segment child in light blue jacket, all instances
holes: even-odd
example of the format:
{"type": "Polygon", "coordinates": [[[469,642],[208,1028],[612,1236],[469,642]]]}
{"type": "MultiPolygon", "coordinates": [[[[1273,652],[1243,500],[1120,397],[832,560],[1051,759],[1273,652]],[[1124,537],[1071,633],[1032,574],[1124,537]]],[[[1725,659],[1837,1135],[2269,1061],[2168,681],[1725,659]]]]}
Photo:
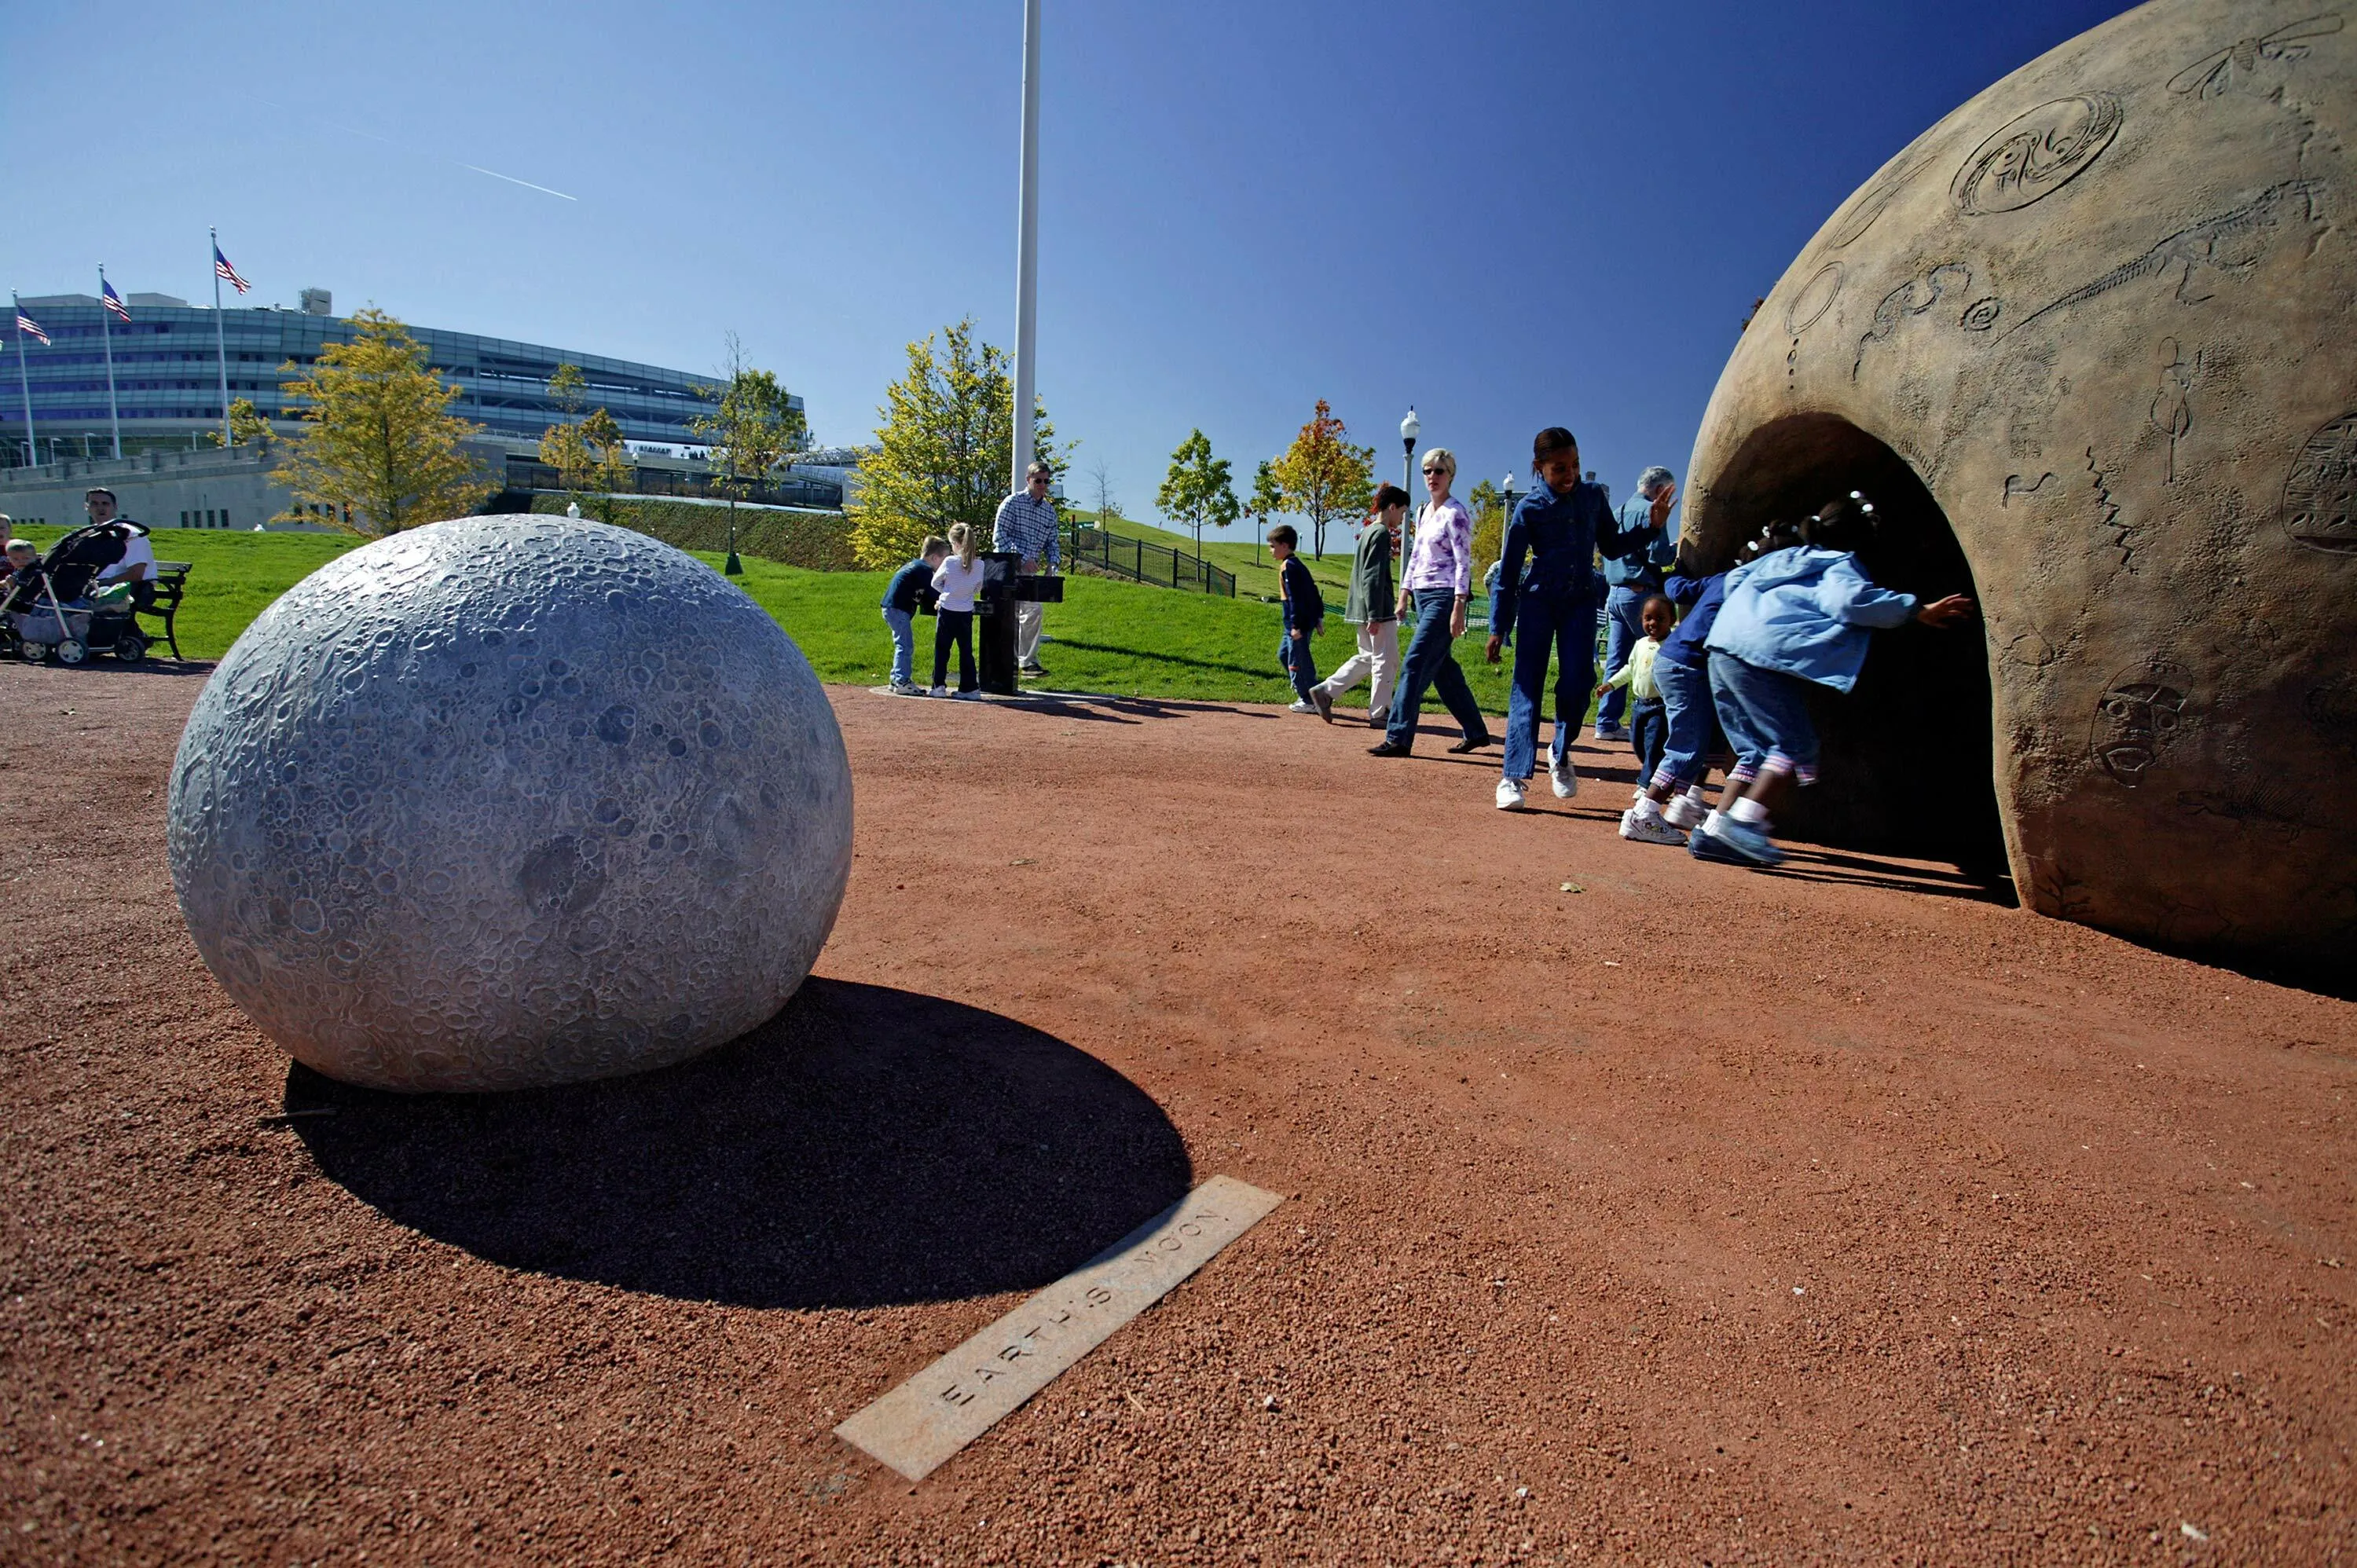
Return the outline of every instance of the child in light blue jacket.
{"type": "Polygon", "coordinates": [[[1695,857],[1750,865],[1774,865],[1783,858],[1770,838],[1770,806],[1790,780],[1804,786],[1814,780],[1820,746],[1805,702],[1812,683],[1846,693],[1855,687],[1873,631],[1918,620],[1935,628],[1955,625],[1973,610],[1969,597],[1953,595],[1932,604],[1875,585],[1859,564],[1854,552],[1870,540],[1876,522],[1873,505],[1853,491],[1802,521],[1802,543],[1761,556],[1728,573],[1723,604],[1707,639],[1711,693],[1718,717],[1738,756],[1724,810],[1712,811],[1688,842],[1695,857]]]}

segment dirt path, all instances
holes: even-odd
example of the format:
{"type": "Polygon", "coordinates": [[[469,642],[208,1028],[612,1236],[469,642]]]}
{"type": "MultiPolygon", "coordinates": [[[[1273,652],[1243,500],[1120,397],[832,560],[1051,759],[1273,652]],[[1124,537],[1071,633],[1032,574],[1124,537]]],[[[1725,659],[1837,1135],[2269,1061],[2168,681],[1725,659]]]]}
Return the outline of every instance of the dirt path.
{"type": "Polygon", "coordinates": [[[160,790],[194,678],[1,670],[0,802],[16,839],[0,901],[0,1562],[741,1561],[746,1562],[2328,1562],[2357,1556],[2351,1445],[2357,1437],[2357,1221],[2350,1184],[2357,1011],[1981,902],[1940,869],[1822,856],[1779,878],[1707,866],[1611,834],[1628,787],[1592,779],[1571,811],[1494,812],[1489,763],[1370,761],[1362,735],[1265,709],[1009,709],[835,693],[859,780],[859,859],[821,979],[764,1032],[677,1072],[546,1096],[484,1101],[393,1101],[295,1074],[210,982],[180,927],[163,863],[160,790]],[[1261,1228],[923,1486],[912,1489],[836,1443],[833,1424],[1185,1187],[1220,1171],[1292,1195],[1261,1228]]]}

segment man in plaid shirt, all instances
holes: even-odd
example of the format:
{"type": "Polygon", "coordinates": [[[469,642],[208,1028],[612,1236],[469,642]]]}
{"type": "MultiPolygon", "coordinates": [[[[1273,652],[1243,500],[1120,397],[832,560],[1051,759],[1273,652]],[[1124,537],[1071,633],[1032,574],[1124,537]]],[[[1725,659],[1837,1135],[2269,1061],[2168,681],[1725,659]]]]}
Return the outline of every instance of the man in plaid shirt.
{"type": "MultiPolygon", "coordinates": [[[[1059,524],[1054,503],[1048,493],[1054,471],[1049,464],[1041,460],[1029,466],[1024,488],[1004,499],[994,522],[994,549],[1017,553],[1022,557],[1020,571],[1028,575],[1039,574],[1043,561],[1050,572],[1060,564],[1059,524]]],[[[1031,675],[1045,674],[1036,654],[1041,633],[1044,605],[1028,601],[1018,604],[1017,650],[1020,671],[1031,675]]]]}

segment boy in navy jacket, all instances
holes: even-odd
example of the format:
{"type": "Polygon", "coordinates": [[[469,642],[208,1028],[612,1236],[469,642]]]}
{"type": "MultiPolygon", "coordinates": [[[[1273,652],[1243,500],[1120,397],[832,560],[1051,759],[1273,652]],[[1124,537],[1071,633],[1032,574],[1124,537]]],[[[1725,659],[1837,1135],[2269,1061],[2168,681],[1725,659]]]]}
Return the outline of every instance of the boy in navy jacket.
{"type": "Polygon", "coordinates": [[[1324,608],[1321,593],[1308,567],[1297,556],[1297,532],[1290,525],[1279,524],[1266,537],[1279,568],[1285,633],[1279,657],[1297,693],[1291,711],[1308,714],[1318,711],[1309,693],[1319,681],[1309,642],[1322,628],[1324,608]]]}
{"type": "Polygon", "coordinates": [[[926,538],[920,557],[899,569],[888,582],[880,604],[881,613],[892,636],[894,647],[889,689],[896,694],[909,695],[920,694],[913,682],[914,634],[913,617],[930,591],[932,576],[952,548],[947,540],[938,537],[926,538]]]}

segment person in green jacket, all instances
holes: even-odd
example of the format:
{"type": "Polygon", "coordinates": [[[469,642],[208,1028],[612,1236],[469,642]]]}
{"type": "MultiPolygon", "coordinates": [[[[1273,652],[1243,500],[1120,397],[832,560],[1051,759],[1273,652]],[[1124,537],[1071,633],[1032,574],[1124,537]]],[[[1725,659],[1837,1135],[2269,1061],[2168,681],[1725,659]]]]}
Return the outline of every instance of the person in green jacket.
{"type": "Polygon", "coordinates": [[[1368,723],[1378,729],[1387,724],[1389,701],[1399,667],[1396,575],[1394,567],[1410,497],[1399,487],[1385,483],[1377,490],[1359,537],[1351,575],[1344,618],[1355,628],[1356,652],[1308,694],[1322,717],[1331,724],[1333,699],[1364,678],[1372,678],[1368,723]]]}

